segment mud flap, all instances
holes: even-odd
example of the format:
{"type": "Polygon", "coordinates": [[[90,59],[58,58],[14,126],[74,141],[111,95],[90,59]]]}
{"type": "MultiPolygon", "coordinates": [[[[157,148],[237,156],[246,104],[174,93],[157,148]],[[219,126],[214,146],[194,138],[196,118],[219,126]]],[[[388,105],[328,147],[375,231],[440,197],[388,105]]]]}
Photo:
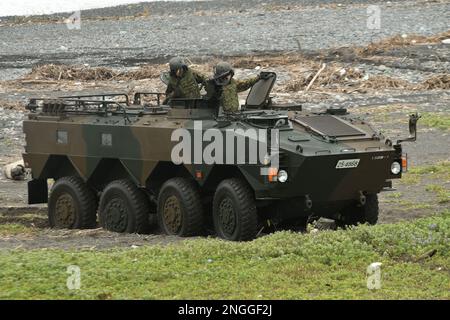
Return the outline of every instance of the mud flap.
{"type": "Polygon", "coordinates": [[[48,201],[48,189],[47,180],[45,179],[34,179],[28,182],[28,204],[32,204],[47,203],[48,201]]]}
{"type": "Polygon", "coordinates": [[[381,192],[386,191],[393,191],[397,190],[392,186],[392,181],[390,180],[386,180],[382,188],[381,192]]]}

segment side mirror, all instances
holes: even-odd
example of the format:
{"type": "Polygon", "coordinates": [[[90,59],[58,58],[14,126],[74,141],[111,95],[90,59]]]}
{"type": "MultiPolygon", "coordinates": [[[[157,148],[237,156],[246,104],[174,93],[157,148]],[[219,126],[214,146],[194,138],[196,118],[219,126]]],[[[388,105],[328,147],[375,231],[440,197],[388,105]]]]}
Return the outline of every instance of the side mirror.
{"type": "Polygon", "coordinates": [[[417,133],[417,123],[418,119],[422,116],[420,116],[416,113],[417,114],[411,114],[409,118],[409,128],[410,136],[412,137],[416,137],[417,133]]]}
{"type": "Polygon", "coordinates": [[[164,84],[168,85],[168,84],[170,80],[170,73],[168,72],[162,72],[160,76],[160,79],[164,84]]]}
{"type": "Polygon", "coordinates": [[[397,144],[400,144],[401,142],[416,141],[417,137],[417,123],[421,116],[416,112],[415,114],[411,114],[409,117],[409,133],[410,133],[409,137],[405,139],[397,140],[397,144]]]}

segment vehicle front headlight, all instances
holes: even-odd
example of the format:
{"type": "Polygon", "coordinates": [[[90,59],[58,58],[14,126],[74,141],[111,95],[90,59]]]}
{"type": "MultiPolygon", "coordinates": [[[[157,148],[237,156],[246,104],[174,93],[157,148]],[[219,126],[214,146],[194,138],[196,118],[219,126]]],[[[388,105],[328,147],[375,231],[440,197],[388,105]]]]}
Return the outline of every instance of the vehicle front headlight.
{"type": "Polygon", "coordinates": [[[288,173],[284,170],[279,170],[278,175],[278,181],[282,183],[286,182],[288,178],[288,173]]]}
{"type": "Polygon", "coordinates": [[[401,164],[398,162],[396,161],[391,164],[391,170],[392,174],[396,175],[400,173],[401,171],[401,164]]]}

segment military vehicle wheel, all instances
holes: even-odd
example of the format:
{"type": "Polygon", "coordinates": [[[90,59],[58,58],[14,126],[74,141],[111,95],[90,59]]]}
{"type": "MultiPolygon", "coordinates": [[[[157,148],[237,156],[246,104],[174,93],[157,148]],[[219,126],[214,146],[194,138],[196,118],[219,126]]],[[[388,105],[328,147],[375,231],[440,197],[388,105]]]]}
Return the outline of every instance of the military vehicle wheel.
{"type": "Polygon", "coordinates": [[[103,228],[110,231],[122,233],[146,233],[149,229],[149,218],[150,206],[149,201],[143,190],[141,190],[132,182],[128,180],[115,180],[108,184],[104,190],[100,199],[99,212],[100,223],[103,228]]]}
{"type": "Polygon", "coordinates": [[[159,226],[163,232],[170,235],[187,236],[193,236],[201,233],[204,226],[202,205],[199,192],[196,186],[191,182],[183,178],[172,178],[163,184],[158,197],[158,206],[157,213],[159,226]]]}
{"type": "Polygon", "coordinates": [[[339,221],[336,221],[338,226],[342,227],[366,223],[373,225],[377,223],[378,219],[379,209],[378,202],[378,198],[377,194],[370,194],[366,196],[366,202],[364,206],[354,206],[344,209],[342,217],[339,221]]]}
{"type": "Polygon", "coordinates": [[[66,176],[57,180],[53,186],[48,203],[48,211],[49,223],[51,227],[73,229],[92,228],[96,226],[96,214],[97,204],[96,197],[93,191],[89,189],[87,185],[80,178],[73,176],[66,176]]]}
{"type": "Polygon", "coordinates": [[[234,178],[222,181],[219,185],[215,193],[213,203],[213,215],[214,225],[217,235],[224,239],[234,241],[242,241],[254,239],[257,233],[257,224],[258,226],[257,212],[253,192],[245,182],[240,179],[234,178]]]}

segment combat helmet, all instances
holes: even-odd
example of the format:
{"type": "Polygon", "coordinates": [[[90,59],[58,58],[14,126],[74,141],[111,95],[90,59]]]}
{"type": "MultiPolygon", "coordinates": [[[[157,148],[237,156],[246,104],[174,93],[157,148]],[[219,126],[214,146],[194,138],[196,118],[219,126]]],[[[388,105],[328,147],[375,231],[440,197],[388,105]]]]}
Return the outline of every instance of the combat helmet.
{"type": "Polygon", "coordinates": [[[232,66],[228,62],[222,61],[221,60],[214,68],[214,80],[217,85],[227,85],[229,80],[226,79],[227,76],[231,74],[231,77],[235,76],[234,75],[234,70],[232,66]]]}
{"type": "Polygon", "coordinates": [[[188,67],[187,64],[183,58],[179,57],[173,57],[169,62],[169,66],[171,75],[176,75],[177,71],[180,69],[187,70],[188,67]]]}

